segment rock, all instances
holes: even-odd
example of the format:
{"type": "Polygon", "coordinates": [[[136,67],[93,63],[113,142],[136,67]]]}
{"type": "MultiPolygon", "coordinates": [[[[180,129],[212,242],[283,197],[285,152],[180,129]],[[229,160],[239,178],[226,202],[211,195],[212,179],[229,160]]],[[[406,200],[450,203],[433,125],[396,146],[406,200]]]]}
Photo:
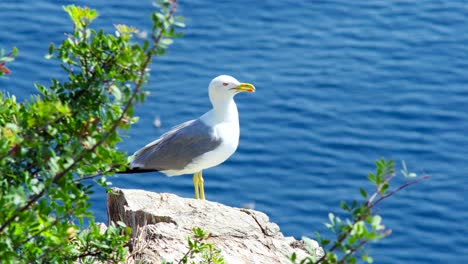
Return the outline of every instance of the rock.
{"type": "MultiPolygon", "coordinates": [[[[107,204],[109,222],[121,221],[131,227],[133,231],[130,249],[132,258],[146,261],[150,263],[160,263],[164,260],[177,262],[189,251],[187,238],[193,236],[192,229],[198,227],[209,232],[211,237],[205,242],[214,244],[220,251],[226,263],[289,263],[287,257],[296,252],[299,260],[307,256],[302,243],[291,237],[284,237],[276,224],[270,222],[266,214],[254,210],[229,207],[215,202],[183,198],[177,196],[173,194],[148,192],[141,190],[129,190],[114,188],[109,194],[107,204]]],[[[320,256],[324,252],[318,245],[314,252],[320,256]]]]}

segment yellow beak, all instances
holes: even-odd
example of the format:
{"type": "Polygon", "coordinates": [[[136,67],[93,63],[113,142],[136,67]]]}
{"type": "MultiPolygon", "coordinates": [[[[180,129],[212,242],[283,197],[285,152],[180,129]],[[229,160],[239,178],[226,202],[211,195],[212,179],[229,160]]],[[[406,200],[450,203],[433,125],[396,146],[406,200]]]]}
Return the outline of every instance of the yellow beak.
{"type": "Polygon", "coordinates": [[[234,88],[231,88],[237,91],[238,92],[255,92],[256,89],[255,89],[254,85],[247,83],[241,83],[240,85],[234,88]]]}

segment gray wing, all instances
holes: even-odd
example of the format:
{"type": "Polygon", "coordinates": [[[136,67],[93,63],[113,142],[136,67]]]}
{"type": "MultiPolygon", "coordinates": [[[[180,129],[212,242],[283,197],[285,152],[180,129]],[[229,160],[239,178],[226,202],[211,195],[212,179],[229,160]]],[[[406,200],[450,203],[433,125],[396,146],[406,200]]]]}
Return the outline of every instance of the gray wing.
{"type": "Polygon", "coordinates": [[[218,147],[222,142],[221,138],[217,138],[214,134],[213,128],[208,126],[198,119],[186,122],[173,128],[156,140],[134,153],[134,159],[131,164],[132,168],[155,170],[161,171],[168,170],[182,170],[195,158],[218,147]]]}

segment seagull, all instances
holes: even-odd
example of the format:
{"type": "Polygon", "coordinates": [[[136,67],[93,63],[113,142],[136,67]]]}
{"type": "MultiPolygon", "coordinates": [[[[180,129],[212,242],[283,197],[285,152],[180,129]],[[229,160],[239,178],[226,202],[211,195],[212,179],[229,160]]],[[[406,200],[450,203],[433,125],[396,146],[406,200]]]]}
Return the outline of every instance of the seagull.
{"type": "Polygon", "coordinates": [[[125,173],[132,172],[140,172],[159,171],[168,176],[176,176],[186,174],[193,174],[193,181],[195,193],[195,199],[205,200],[203,170],[219,165],[228,159],[236,150],[238,146],[240,133],[238,112],[234,97],[237,93],[246,92],[255,92],[254,85],[247,83],[241,83],[232,76],[220,75],[211,81],[208,88],[210,100],[213,108],[197,119],[188,121],[176,126],[152,142],[135,152],[131,158],[130,167],[125,173]]]}

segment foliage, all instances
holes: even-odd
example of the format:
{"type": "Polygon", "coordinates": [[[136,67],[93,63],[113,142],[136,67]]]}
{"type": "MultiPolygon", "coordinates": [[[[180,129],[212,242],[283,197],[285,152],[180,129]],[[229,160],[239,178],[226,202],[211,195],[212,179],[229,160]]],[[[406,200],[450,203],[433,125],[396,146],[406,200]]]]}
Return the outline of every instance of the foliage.
{"type": "MultiPolygon", "coordinates": [[[[210,234],[200,228],[193,228],[193,237],[188,237],[188,241],[189,249],[185,255],[183,256],[181,260],[177,262],[178,264],[197,263],[202,263],[223,264],[225,263],[220,250],[211,243],[205,242],[210,238],[210,234]],[[198,258],[198,262],[193,261],[198,258]]],[[[168,262],[164,261],[163,264],[171,264],[174,262],[168,262]]]]}
{"type": "MultiPolygon", "coordinates": [[[[59,59],[68,79],[62,81],[53,78],[51,87],[37,84],[38,94],[23,102],[17,102],[15,97],[0,93],[0,209],[0,258],[3,263],[71,263],[79,261],[86,263],[108,260],[114,262],[122,260],[125,255],[124,244],[128,241],[130,230],[121,224],[110,227],[101,234],[89,209],[89,195],[92,191],[92,185],[82,180],[101,172],[107,175],[127,165],[127,154],[117,150],[115,146],[121,140],[118,129],[128,129],[136,120],[133,116],[133,104],[144,100],[145,94],[143,87],[148,77],[148,69],[154,57],[162,55],[172,40],[181,34],[175,33],[175,27],[183,25],[173,16],[176,9],[175,1],[162,1],[152,16],[152,26],[149,39],[138,39],[132,38],[137,29],[119,24],[116,34],[109,34],[90,28],[90,24],[98,15],[97,11],[72,5],[64,8],[74,23],[74,29],[59,46],[50,45],[47,58],[59,59]]],[[[17,53],[16,49],[10,54],[0,53],[0,75],[10,73],[4,64],[10,62],[17,53]]],[[[108,184],[104,177],[97,182],[103,186],[108,184]]]]}
{"type": "MultiPolygon", "coordinates": [[[[360,194],[365,200],[359,203],[356,199],[351,204],[341,200],[340,207],[345,213],[350,215],[350,219],[343,220],[332,213],[329,213],[329,222],[325,223],[326,227],[334,233],[336,237],[334,241],[322,238],[320,234],[316,233],[317,239],[320,245],[326,249],[324,256],[315,256],[314,247],[308,246],[310,239],[304,238],[306,244],[306,248],[311,255],[299,261],[295,253],[290,256],[291,263],[309,264],[320,263],[326,264],[339,263],[356,263],[359,259],[355,256],[358,255],[362,261],[369,263],[373,263],[373,258],[368,255],[364,247],[367,243],[380,240],[391,234],[391,230],[386,228],[382,223],[382,217],[375,212],[375,207],[384,200],[403,189],[428,178],[428,176],[424,176],[411,181],[389,192],[391,180],[396,177],[393,160],[387,161],[381,159],[376,162],[376,171],[369,173],[367,179],[375,187],[375,191],[370,195],[361,187],[360,194]]],[[[410,178],[416,177],[416,174],[407,172],[406,165],[403,161],[403,168],[402,173],[405,177],[410,178]]]]}

